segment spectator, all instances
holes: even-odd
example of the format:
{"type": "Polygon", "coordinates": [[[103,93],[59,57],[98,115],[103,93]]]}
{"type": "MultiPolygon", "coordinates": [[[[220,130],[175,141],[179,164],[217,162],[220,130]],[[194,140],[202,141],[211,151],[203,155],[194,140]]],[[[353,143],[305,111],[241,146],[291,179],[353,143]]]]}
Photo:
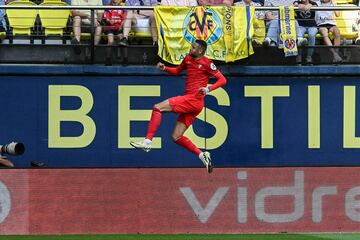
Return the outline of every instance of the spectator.
{"type": "MultiPolygon", "coordinates": [[[[91,11],[89,10],[73,10],[71,11],[73,18],[73,27],[74,37],[71,42],[76,45],[80,43],[81,33],[81,26],[94,27],[94,26],[91,26],[91,11]]],[[[95,30],[95,35],[94,44],[97,45],[100,41],[102,28],[101,30],[100,22],[102,18],[103,11],[100,11],[96,10],[95,13],[94,18],[95,30]]],[[[76,6],[102,6],[102,0],[72,0],[71,5],[76,6]]]]}
{"type": "MultiPolygon", "coordinates": [[[[319,31],[323,37],[323,40],[326,46],[339,46],[340,44],[340,31],[338,27],[336,26],[336,22],[334,18],[334,14],[338,17],[340,16],[339,11],[317,11],[316,14],[316,18],[317,26],[319,27],[319,31]],[[329,35],[330,32],[332,32],[334,36],[334,43],[330,40],[329,35]]],[[[332,48],[330,49],[333,55],[333,62],[335,63],[339,63],[343,61],[343,60],[340,56],[337,49],[332,48]]],[[[320,6],[325,7],[329,7],[336,6],[336,3],[332,2],[332,0],[321,0],[321,2],[320,6]]]]}
{"type": "Polygon", "coordinates": [[[253,0],[253,2],[258,3],[262,6],[264,6],[264,0],[253,0]]]}
{"type": "MultiPolygon", "coordinates": [[[[104,11],[104,22],[105,20],[104,32],[107,36],[108,40],[108,45],[112,45],[114,41],[114,36],[115,36],[120,40],[122,36],[123,28],[123,24],[126,17],[126,13],[124,10],[118,9],[110,9],[104,11]]],[[[121,0],[111,0],[111,2],[107,5],[110,6],[120,6],[121,4],[121,0]]]]}
{"type": "MultiPolygon", "coordinates": [[[[7,30],[7,26],[6,21],[4,15],[5,17],[5,9],[0,9],[0,32],[6,32],[7,30]]],[[[5,1],[4,0],[0,0],[0,5],[5,5],[5,1]]]]}
{"type": "MultiPolygon", "coordinates": [[[[253,27],[254,27],[253,44],[260,44],[263,42],[265,35],[265,23],[264,25],[265,13],[262,11],[255,11],[255,17],[253,27]]],[[[234,6],[252,6],[256,7],[257,6],[261,6],[261,4],[253,1],[254,0],[249,0],[237,1],[235,0],[234,6]]]]}
{"type": "MultiPolygon", "coordinates": [[[[125,21],[124,20],[123,33],[124,37],[121,40],[119,44],[125,46],[129,45],[128,44],[128,36],[132,26],[138,24],[138,19],[143,19],[148,17],[151,30],[152,39],[153,41],[153,45],[157,44],[158,35],[157,37],[157,30],[154,13],[153,10],[141,10],[133,11],[129,10],[131,11],[127,11],[127,15],[125,21]]],[[[126,0],[126,5],[129,6],[153,6],[158,5],[158,1],[156,0],[126,0]]]]}
{"type": "Polygon", "coordinates": [[[198,0],[198,5],[201,6],[205,6],[222,5],[231,6],[233,4],[233,0],[198,0]]]}
{"type": "MultiPolygon", "coordinates": [[[[360,11],[358,11],[358,16],[354,25],[353,26],[353,27],[357,32],[358,37],[357,38],[355,41],[356,46],[357,45],[360,45],[360,11]]],[[[360,2],[359,0],[357,5],[360,6],[360,2]]]]}
{"type": "MultiPolygon", "coordinates": [[[[278,11],[267,11],[265,15],[267,21],[266,26],[268,30],[268,32],[265,39],[264,40],[263,45],[266,46],[276,46],[278,43],[279,36],[278,31],[278,25],[279,27],[278,18],[278,11]]],[[[292,6],[294,1],[292,0],[265,0],[264,6],[269,7],[288,6],[292,6]]],[[[297,21],[295,20],[296,33],[297,35],[298,46],[303,46],[307,44],[307,39],[300,35],[299,25],[297,21]]]]}
{"type": "Polygon", "coordinates": [[[197,0],[161,0],[161,5],[166,6],[198,6],[197,0]]]}
{"type": "Polygon", "coordinates": [[[356,45],[360,45],[360,10],[358,13],[358,18],[356,20],[355,25],[354,23],[353,27],[357,32],[358,37],[356,38],[355,43],[356,45]]]}
{"type": "MultiPolygon", "coordinates": [[[[307,64],[312,62],[312,57],[316,40],[316,35],[318,31],[317,25],[315,19],[315,11],[311,10],[310,10],[313,6],[317,6],[319,5],[315,2],[310,0],[299,0],[294,2],[294,6],[299,7],[299,10],[296,11],[297,18],[299,25],[300,34],[302,37],[306,33],[308,33],[308,46],[311,48],[308,48],[306,60],[307,64]]],[[[301,57],[300,53],[299,56],[301,57]]]]}
{"type": "MultiPolygon", "coordinates": [[[[108,45],[113,45],[115,36],[119,40],[122,38],[123,26],[124,21],[126,17],[126,12],[125,10],[117,9],[109,9],[104,11],[104,16],[103,21],[105,25],[103,28],[108,40],[108,45]]],[[[112,48],[107,48],[106,51],[106,65],[111,67],[112,63],[112,48]]],[[[122,5],[122,0],[111,0],[111,2],[106,6],[118,6],[122,5]]]]}
{"type": "Polygon", "coordinates": [[[0,155],[0,167],[10,167],[8,168],[14,167],[14,165],[9,159],[8,160],[6,156],[0,155]]]}

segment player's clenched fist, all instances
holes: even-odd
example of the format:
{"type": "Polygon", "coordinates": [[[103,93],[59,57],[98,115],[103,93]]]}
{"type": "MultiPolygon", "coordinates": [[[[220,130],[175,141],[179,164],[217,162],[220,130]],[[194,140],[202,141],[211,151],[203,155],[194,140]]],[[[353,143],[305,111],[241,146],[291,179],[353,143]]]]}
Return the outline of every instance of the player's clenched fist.
{"type": "Polygon", "coordinates": [[[199,90],[199,92],[203,95],[207,95],[210,91],[209,87],[201,87],[199,90]]]}
{"type": "Polygon", "coordinates": [[[157,64],[157,68],[163,71],[165,70],[165,65],[163,63],[159,62],[157,64]]]}

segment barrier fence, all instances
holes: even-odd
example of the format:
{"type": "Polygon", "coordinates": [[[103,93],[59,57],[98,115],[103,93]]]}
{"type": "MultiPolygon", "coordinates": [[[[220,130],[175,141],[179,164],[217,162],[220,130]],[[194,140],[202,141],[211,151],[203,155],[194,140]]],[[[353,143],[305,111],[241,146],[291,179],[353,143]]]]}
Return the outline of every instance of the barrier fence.
{"type": "MultiPolygon", "coordinates": [[[[34,9],[41,10],[91,10],[91,27],[90,34],[81,34],[90,41],[83,41],[81,45],[82,46],[88,47],[90,54],[89,53],[90,62],[94,64],[95,52],[94,40],[95,38],[95,23],[94,21],[95,11],[99,10],[114,9],[139,10],[151,10],[155,7],[127,6],[121,6],[117,7],[111,6],[39,6],[3,5],[0,9],[11,10],[19,10],[24,9],[30,10],[34,9]]],[[[317,11],[336,10],[344,11],[346,13],[352,13],[347,16],[341,16],[339,19],[339,26],[342,36],[342,45],[351,45],[357,37],[357,31],[353,29],[352,22],[356,22],[355,14],[360,8],[356,6],[337,6],[335,7],[314,7],[313,9],[317,11]]],[[[38,30],[29,35],[31,43],[37,42],[37,39],[42,45],[48,38],[44,29],[38,22],[39,25],[34,27],[38,30]]],[[[68,24],[64,27],[65,33],[59,39],[63,40],[59,44],[71,45],[70,40],[72,36],[72,26],[68,24]]],[[[11,43],[16,37],[14,39],[14,31],[9,31],[2,34],[6,41],[3,41],[3,44],[11,43]]],[[[259,11],[272,10],[278,10],[278,7],[255,7],[255,9],[259,11]]],[[[146,38],[151,38],[151,34],[147,30],[146,38]]],[[[317,44],[315,48],[321,47],[321,44],[317,44]]],[[[318,35],[318,42],[322,38],[318,35]]],[[[105,34],[102,39],[106,39],[105,34]]],[[[298,9],[296,6],[294,9],[298,9]]],[[[339,46],[335,47],[339,49],[339,46]]],[[[263,31],[265,34],[265,29],[263,31]]]]}

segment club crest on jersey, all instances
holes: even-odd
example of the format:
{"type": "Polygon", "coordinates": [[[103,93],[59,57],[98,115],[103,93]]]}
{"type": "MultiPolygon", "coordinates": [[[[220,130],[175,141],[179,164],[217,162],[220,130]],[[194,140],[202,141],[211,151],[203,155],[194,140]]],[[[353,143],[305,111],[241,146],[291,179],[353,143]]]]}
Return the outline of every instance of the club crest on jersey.
{"type": "Polygon", "coordinates": [[[202,67],[202,65],[200,63],[198,66],[198,69],[201,69],[202,67]]]}
{"type": "Polygon", "coordinates": [[[195,7],[190,10],[186,17],[184,21],[184,36],[187,42],[192,43],[196,41],[194,40],[201,39],[205,41],[210,45],[218,41],[222,34],[222,24],[218,15],[213,9],[206,7],[195,7]]]}
{"type": "Polygon", "coordinates": [[[217,69],[214,63],[212,63],[211,62],[210,67],[212,70],[216,70],[217,69]]]}

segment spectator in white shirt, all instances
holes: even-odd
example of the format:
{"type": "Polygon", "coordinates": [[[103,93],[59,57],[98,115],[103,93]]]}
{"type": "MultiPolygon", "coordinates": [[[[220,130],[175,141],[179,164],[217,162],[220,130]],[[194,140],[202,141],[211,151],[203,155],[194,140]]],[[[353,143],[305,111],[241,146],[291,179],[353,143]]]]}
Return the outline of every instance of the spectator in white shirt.
{"type": "MultiPolygon", "coordinates": [[[[95,10],[94,18],[94,25],[96,26],[91,26],[91,11],[89,10],[73,10],[71,11],[73,18],[73,27],[74,37],[72,40],[72,44],[78,44],[80,43],[81,31],[81,27],[95,27],[95,36],[94,43],[95,45],[99,43],[101,38],[102,29],[100,23],[102,19],[103,12],[104,11],[100,10],[101,11],[95,10]]],[[[100,0],[72,0],[71,5],[74,6],[102,6],[102,1],[100,0]]]]}
{"type": "MultiPolygon", "coordinates": [[[[319,26],[319,31],[323,37],[323,40],[326,46],[339,46],[341,41],[339,28],[336,26],[336,22],[334,18],[334,14],[337,17],[341,16],[340,15],[339,11],[317,11],[316,14],[316,21],[318,28],[319,26]],[[334,35],[334,39],[333,42],[330,40],[329,35],[330,31],[334,35]]],[[[331,48],[331,51],[333,55],[333,62],[335,63],[339,63],[343,61],[338,52],[337,49],[331,48]]],[[[331,0],[321,0],[321,2],[320,6],[325,7],[329,7],[336,6],[336,3],[331,0]]]]}

